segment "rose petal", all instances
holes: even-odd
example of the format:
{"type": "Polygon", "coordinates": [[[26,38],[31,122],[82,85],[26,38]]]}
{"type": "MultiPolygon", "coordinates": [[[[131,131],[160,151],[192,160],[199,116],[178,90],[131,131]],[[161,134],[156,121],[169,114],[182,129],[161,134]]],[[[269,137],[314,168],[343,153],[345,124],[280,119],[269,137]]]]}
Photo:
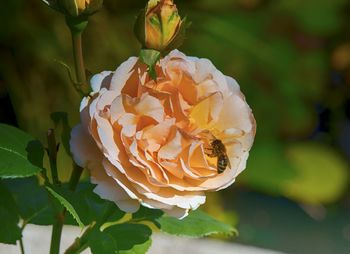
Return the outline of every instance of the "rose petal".
{"type": "Polygon", "coordinates": [[[113,125],[124,113],[125,115],[125,110],[123,104],[123,98],[120,94],[120,96],[117,96],[112,102],[110,108],[111,121],[113,125]]]}
{"type": "Polygon", "coordinates": [[[225,98],[223,105],[222,110],[219,115],[219,119],[213,128],[220,130],[226,130],[224,129],[234,128],[242,130],[247,133],[253,130],[253,124],[251,118],[251,110],[243,98],[243,97],[237,94],[233,94],[229,97],[225,98]]]}
{"type": "Polygon", "coordinates": [[[98,185],[94,188],[94,192],[100,196],[101,198],[109,200],[115,202],[118,207],[122,210],[126,212],[132,213],[136,212],[139,208],[140,204],[138,200],[131,199],[130,197],[120,185],[105,173],[105,171],[102,166],[91,169],[91,182],[98,185]]]}
{"type": "Polygon", "coordinates": [[[154,97],[146,93],[141,96],[139,103],[138,102],[135,106],[135,110],[138,115],[143,115],[151,117],[160,122],[164,120],[164,110],[162,105],[159,101],[159,100],[154,97]]]}
{"type": "Polygon", "coordinates": [[[181,143],[182,137],[179,131],[176,131],[175,134],[174,138],[171,140],[161,148],[158,152],[158,160],[172,160],[176,158],[180,153],[182,150],[182,145],[181,143]]]}
{"type": "Polygon", "coordinates": [[[97,125],[97,131],[103,150],[103,154],[111,156],[109,157],[117,158],[119,153],[119,149],[115,143],[113,139],[114,135],[114,132],[112,127],[109,121],[95,114],[95,117],[97,125]]]}
{"type": "Polygon", "coordinates": [[[79,124],[73,128],[71,132],[70,147],[71,152],[73,156],[74,161],[81,167],[85,167],[88,166],[89,162],[93,161],[93,162],[101,160],[101,155],[102,155],[97,146],[95,142],[92,138],[85,130],[83,126],[79,124]]]}
{"type": "Polygon", "coordinates": [[[100,73],[93,76],[90,80],[91,87],[93,92],[99,92],[102,87],[109,88],[109,84],[111,80],[112,76],[112,72],[110,71],[104,71],[100,73]]]}
{"type": "Polygon", "coordinates": [[[123,87],[133,72],[133,68],[138,60],[138,58],[136,57],[130,57],[130,58],[120,65],[115,72],[111,80],[110,86],[109,90],[113,90],[119,94],[121,94],[121,89],[122,91],[123,87]]]}

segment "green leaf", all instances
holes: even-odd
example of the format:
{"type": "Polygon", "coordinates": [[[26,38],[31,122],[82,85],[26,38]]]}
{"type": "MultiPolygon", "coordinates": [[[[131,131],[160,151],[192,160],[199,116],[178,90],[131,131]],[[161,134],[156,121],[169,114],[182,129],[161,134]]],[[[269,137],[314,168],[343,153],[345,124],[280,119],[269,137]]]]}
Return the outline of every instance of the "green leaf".
{"type": "Polygon", "coordinates": [[[320,144],[309,142],[300,142],[289,146],[286,151],[289,161],[296,171],[296,177],[287,182],[284,189],[284,195],[297,201],[309,204],[316,205],[334,202],[343,194],[346,189],[349,176],[347,162],[331,148],[320,144]]]}
{"type": "Polygon", "coordinates": [[[0,225],[1,223],[0,232],[0,242],[10,244],[16,244],[16,241],[21,238],[21,231],[19,227],[18,228],[19,218],[17,208],[14,200],[11,193],[10,193],[2,182],[0,182],[0,198],[1,202],[0,209],[0,225]]]}
{"type": "Polygon", "coordinates": [[[19,212],[20,217],[28,223],[40,225],[49,225],[53,223],[53,210],[51,206],[50,206],[48,194],[44,187],[39,185],[39,183],[36,177],[31,177],[23,179],[18,179],[4,180],[4,183],[11,192],[17,205],[19,212]]]}
{"type": "Polygon", "coordinates": [[[63,205],[67,210],[73,217],[81,228],[85,227],[74,207],[73,206],[62,193],[64,191],[54,190],[46,185],[46,188],[50,193],[53,197],[57,199],[61,205],[63,205]]]}
{"type": "Polygon", "coordinates": [[[103,232],[111,236],[115,240],[117,247],[118,253],[146,253],[146,252],[150,245],[150,243],[146,243],[150,240],[151,233],[152,235],[152,230],[148,226],[141,224],[123,223],[125,224],[119,224],[106,228],[103,232]],[[134,252],[137,251],[139,252],[134,252]]]}
{"type": "Polygon", "coordinates": [[[24,132],[14,127],[4,124],[0,124],[0,177],[6,178],[27,177],[34,175],[41,170],[43,154],[43,149],[40,143],[24,132]]]}
{"type": "Polygon", "coordinates": [[[93,254],[117,253],[120,254],[142,254],[146,253],[152,243],[150,238],[152,231],[148,226],[141,224],[123,223],[125,224],[118,224],[108,227],[103,232],[96,230],[90,235],[88,244],[93,254]]]}
{"type": "Polygon", "coordinates": [[[210,235],[215,234],[225,234],[230,236],[238,234],[236,229],[232,226],[224,223],[217,220],[200,210],[196,210],[191,212],[188,216],[181,220],[176,218],[165,215],[161,217],[158,221],[160,223],[162,231],[171,234],[180,236],[197,237],[201,237],[210,235]]]}
{"type": "Polygon", "coordinates": [[[147,253],[148,249],[150,248],[152,243],[152,239],[150,237],[147,241],[141,244],[134,245],[131,249],[127,250],[121,250],[117,253],[120,254],[143,254],[147,253]]]}
{"type": "MultiPolygon", "coordinates": [[[[101,217],[105,213],[106,207],[114,207],[113,211],[108,218],[106,222],[113,222],[118,220],[122,218],[125,214],[125,212],[121,211],[114,203],[100,198],[98,195],[93,192],[94,185],[86,182],[79,183],[79,185],[75,193],[65,189],[61,190],[61,192],[64,192],[64,196],[72,205],[78,213],[83,224],[87,225],[94,221],[98,221],[101,217]]],[[[76,223],[74,218],[67,213],[65,224],[71,225],[75,225],[76,223]]]]}
{"type": "Polygon", "coordinates": [[[139,210],[135,213],[132,214],[132,217],[133,221],[149,221],[153,223],[154,223],[159,229],[161,225],[159,224],[158,219],[164,214],[161,210],[155,209],[150,209],[143,206],[141,206],[139,210]]]}
{"type": "Polygon", "coordinates": [[[98,230],[94,230],[91,234],[89,238],[89,242],[88,242],[90,249],[93,254],[104,254],[108,253],[112,254],[117,253],[118,248],[115,239],[111,236],[105,233],[98,230]]]}

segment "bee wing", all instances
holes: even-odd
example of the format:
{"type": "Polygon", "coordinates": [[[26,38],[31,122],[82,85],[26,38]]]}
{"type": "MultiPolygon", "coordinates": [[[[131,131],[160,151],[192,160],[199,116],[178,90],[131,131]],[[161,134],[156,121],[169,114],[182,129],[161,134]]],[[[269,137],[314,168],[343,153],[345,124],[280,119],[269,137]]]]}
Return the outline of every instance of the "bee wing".
{"type": "Polygon", "coordinates": [[[235,140],[230,140],[228,141],[223,141],[223,143],[225,146],[229,146],[239,143],[235,140]]]}
{"type": "Polygon", "coordinates": [[[222,141],[226,141],[227,139],[227,141],[231,140],[236,139],[243,136],[245,133],[245,131],[241,130],[233,129],[229,129],[222,132],[222,134],[220,136],[222,141]]]}
{"type": "Polygon", "coordinates": [[[199,135],[202,137],[200,138],[208,139],[209,141],[211,140],[215,140],[216,138],[211,131],[207,130],[203,130],[199,135]]]}

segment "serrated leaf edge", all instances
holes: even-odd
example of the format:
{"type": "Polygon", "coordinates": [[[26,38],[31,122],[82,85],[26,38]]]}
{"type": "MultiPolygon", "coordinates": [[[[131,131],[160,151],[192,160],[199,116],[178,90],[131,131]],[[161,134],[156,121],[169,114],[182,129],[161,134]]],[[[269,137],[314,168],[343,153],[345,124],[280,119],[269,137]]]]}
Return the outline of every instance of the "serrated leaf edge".
{"type": "Polygon", "coordinates": [[[51,195],[57,199],[67,210],[73,217],[76,221],[78,223],[79,227],[83,228],[85,226],[82,222],[74,207],[73,207],[71,203],[58,193],[49,187],[47,186],[44,187],[49,191],[51,195]],[[61,202],[61,200],[64,200],[64,202],[61,202]]]}

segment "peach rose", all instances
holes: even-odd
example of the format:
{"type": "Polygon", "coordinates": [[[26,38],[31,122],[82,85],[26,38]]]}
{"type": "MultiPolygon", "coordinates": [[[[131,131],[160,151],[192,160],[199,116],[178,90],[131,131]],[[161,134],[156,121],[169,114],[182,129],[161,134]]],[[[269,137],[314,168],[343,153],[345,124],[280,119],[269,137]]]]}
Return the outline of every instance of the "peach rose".
{"type": "Polygon", "coordinates": [[[77,164],[90,170],[92,182],[97,185],[94,191],[103,198],[113,201],[125,212],[136,212],[141,205],[151,208],[160,209],[173,216],[182,218],[205,202],[205,192],[218,190],[228,187],[234,182],[237,175],[245,169],[249,151],[254,140],[256,125],[251,110],[240,91],[239,86],[233,78],[223,75],[209,60],[189,57],[175,49],[156,66],[157,76],[156,82],[149,77],[145,65],[141,64],[136,57],[131,57],[114,72],[103,72],[94,76],[91,80],[93,92],[81,101],[81,123],[72,130],[70,145],[72,153],[77,164]],[[219,173],[217,166],[217,156],[211,157],[212,141],[216,139],[221,140],[226,149],[229,164],[223,172],[219,173]]]}

